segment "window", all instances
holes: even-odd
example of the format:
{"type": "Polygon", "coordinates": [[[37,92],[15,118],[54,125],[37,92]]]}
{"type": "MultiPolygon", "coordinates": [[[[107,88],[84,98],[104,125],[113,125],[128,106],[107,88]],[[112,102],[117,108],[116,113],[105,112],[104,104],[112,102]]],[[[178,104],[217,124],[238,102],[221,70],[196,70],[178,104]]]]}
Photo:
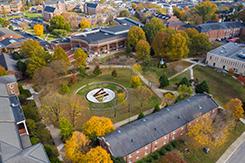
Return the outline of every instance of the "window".
{"type": "Polygon", "coordinates": [[[176,131],[174,131],[173,134],[176,134],[176,131]]]}
{"type": "Polygon", "coordinates": [[[136,151],[137,155],[139,152],[140,151],[136,151]]]}
{"type": "Polygon", "coordinates": [[[217,63],[213,63],[214,68],[216,64],[217,63]]]}
{"type": "Polygon", "coordinates": [[[136,159],[137,160],[140,158],[137,156],[136,159]]]}
{"type": "Polygon", "coordinates": [[[145,149],[147,150],[148,148],[146,145],[145,149]]]}
{"type": "Polygon", "coordinates": [[[157,142],[156,140],[155,144],[159,143],[157,142]]]}

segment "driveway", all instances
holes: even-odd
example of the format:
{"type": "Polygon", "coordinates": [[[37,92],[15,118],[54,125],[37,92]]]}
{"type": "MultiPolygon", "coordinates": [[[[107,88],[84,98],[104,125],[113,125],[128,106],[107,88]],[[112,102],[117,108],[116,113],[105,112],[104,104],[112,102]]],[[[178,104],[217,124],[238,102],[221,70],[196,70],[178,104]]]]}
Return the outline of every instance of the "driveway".
{"type": "Polygon", "coordinates": [[[227,163],[245,163],[245,142],[243,142],[238,148],[226,162],[227,163]]]}

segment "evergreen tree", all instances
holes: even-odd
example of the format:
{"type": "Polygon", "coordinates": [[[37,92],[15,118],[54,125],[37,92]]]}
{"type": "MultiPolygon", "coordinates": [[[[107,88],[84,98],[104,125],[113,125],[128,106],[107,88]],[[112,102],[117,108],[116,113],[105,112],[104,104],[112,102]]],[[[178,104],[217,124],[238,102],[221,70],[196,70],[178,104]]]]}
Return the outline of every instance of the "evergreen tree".
{"type": "Polygon", "coordinates": [[[208,85],[206,81],[204,81],[199,84],[197,84],[195,89],[196,93],[205,93],[203,92],[209,93],[209,89],[208,85]]]}
{"type": "Polygon", "coordinates": [[[160,88],[163,88],[169,85],[169,81],[167,76],[165,75],[167,74],[163,74],[160,78],[159,80],[160,84],[160,88]]]}

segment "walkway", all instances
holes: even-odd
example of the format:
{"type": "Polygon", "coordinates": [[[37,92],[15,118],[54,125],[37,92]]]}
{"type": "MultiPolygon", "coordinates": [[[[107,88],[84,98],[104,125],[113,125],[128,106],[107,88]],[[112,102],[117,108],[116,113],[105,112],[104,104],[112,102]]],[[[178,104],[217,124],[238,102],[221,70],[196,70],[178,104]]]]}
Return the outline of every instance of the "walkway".
{"type": "Polygon", "coordinates": [[[245,161],[245,131],[236,141],[232,143],[232,144],[219,159],[216,163],[244,163],[245,161]]]}

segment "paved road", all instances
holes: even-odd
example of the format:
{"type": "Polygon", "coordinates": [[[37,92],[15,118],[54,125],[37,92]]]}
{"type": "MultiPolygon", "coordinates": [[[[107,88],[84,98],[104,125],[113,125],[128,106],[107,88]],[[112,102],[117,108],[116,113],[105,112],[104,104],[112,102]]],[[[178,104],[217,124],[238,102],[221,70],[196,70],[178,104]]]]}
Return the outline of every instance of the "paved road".
{"type": "Polygon", "coordinates": [[[243,142],[239,147],[232,155],[227,161],[226,163],[245,163],[245,142],[243,142]]]}

